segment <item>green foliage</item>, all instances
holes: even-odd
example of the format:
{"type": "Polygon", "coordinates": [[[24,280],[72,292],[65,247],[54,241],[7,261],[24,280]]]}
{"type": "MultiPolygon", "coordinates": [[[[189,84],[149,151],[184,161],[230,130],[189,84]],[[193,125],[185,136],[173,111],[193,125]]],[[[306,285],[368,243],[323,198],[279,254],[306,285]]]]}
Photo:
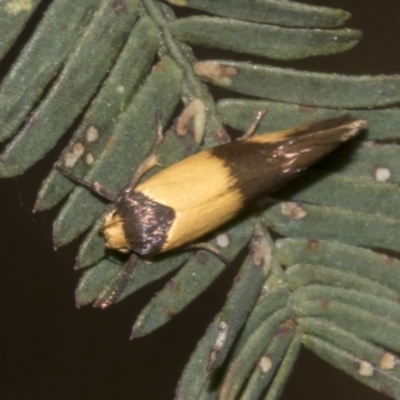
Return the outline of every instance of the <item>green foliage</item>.
{"type": "MultiPolygon", "coordinates": [[[[231,262],[246,246],[250,248],[224,305],[195,349],[178,385],[176,399],[234,399],[278,399],[302,345],[366,385],[400,399],[399,359],[389,351],[400,352],[399,290],[400,261],[361,247],[400,251],[400,237],[398,144],[387,139],[398,139],[399,108],[385,108],[400,102],[400,76],[349,76],[301,71],[233,60],[196,60],[190,45],[223,49],[255,56],[289,60],[344,51],[354,46],[362,36],[358,30],[339,28],[350,16],[345,11],[275,0],[212,0],[167,0],[172,5],[192,8],[208,14],[176,18],[172,7],[157,0],[53,0],[0,87],[0,139],[11,139],[0,157],[0,177],[19,175],[45,155],[72,124],[81,118],[58,163],[77,176],[100,183],[115,194],[124,186],[152,145],[156,135],[155,110],[159,110],[166,127],[182,102],[187,107],[185,117],[179,117],[168,130],[159,155],[162,165],[167,166],[201,149],[229,140],[223,124],[244,132],[253,121],[257,110],[269,109],[257,132],[277,131],[309,120],[328,118],[348,112],[369,122],[367,133],[308,171],[275,196],[282,201],[256,214],[241,217],[207,238],[231,262]],[[216,102],[204,81],[237,93],[254,96],[260,100],[226,99],[216,102]],[[273,242],[268,230],[288,237],[273,242]]],[[[175,270],[175,275],[146,306],[133,326],[132,337],[144,336],[167,322],[201,294],[227,266],[205,250],[169,253],[150,260],[139,259],[125,286],[120,286],[127,274],[125,261],[106,251],[98,231],[110,206],[54,169],[43,183],[34,209],[48,210],[68,196],[53,226],[56,245],[64,245],[88,230],[77,257],[76,268],[86,268],[76,291],[76,303],[100,306],[122,288],[121,299],[175,270]]],[[[0,0],[0,57],[5,55],[40,2],[12,2],[0,0]]]]}

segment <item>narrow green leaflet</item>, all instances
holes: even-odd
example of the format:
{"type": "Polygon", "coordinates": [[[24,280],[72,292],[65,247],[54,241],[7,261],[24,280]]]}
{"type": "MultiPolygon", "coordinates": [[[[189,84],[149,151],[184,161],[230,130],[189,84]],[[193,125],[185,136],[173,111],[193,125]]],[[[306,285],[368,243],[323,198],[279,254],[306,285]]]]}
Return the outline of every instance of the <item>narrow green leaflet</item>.
{"type": "MultiPolygon", "coordinates": [[[[153,145],[156,137],[156,124],[155,109],[162,109],[162,121],[164,125],[168,122],[179,100],[182,80],[182,72],[171,59],[164,59],[157,64],[126,110],[119,119],[104,151],[100,154],[86,178],[92,182],[98,181],[111,192],[118,193],[125,184],[127,184],[135,169],[153,145]],[[123,156],[129,148],[129,158],[123,156]]],[[[64,206],[55,222],[54,229],[54,240],[59,245],[66,244],[92,225],[105,209],[105,205],[85,188],[77,187],[70,196],[68,203],[64,206]]]]}
{"type": "Polygon", "coordinates": [[[345,174],[361,177],[365,177],[380,182],[400,183],[400,163],[398,162],[400,155],[400,146],[396,144],[389,144],[369,142],[362,143],[354,142],[340,148],[334,153],[335,157],[326,157],[320,164],[322,167],[345,174]]]}
{"type": "MultiPolygon", "coordinates": [[[[195,350],[192,354],[188,363],[185,368],[177,386],[175,396],[175,400],[199,399],[200,392],[201,390],[207,382],[208,372],[207,368],[209,361],[210,354],[217,340],[220,333],[220,328],[217,322],[212,322],[209,326],[206,332],[202,338],[198,343],[195,350]]],[[[219,313],[214,320],[219,321],[219,313]]],[[[205,391],[208,391],[208,385],[205,391]]]]}
{"type": "Polygon", "coordinates": [[[240,354],[246,345],[250,338],[262,323],[275,313],[280,310],[287,308],[290,292],[286,289],[280,289],[275,292],[269,293],[264,296],[260,296],[257,303],[251,312],[244,326],[239,335],[238,339],[234,345],[232,357],[234,358],[240,354]]]}
{"type": "MultiPolygon", "coordinates": [[[[287,354],[290,354],[290,346],[294,339],[295,335],[295,329],[286,329],[279,333],[277,336],[273,337],[268,347],[265,352],[260,358],[249,379],[241,396],[241,399],[246,400],[261,398],[262,393],[273,378],[276,371],[287,354]]],[[[294,357],[295,360],[297,358],[297,354],[294,357]]]]}
{"type": "Polygon", "coordinates": [[[188,103],[194,98],[200,99],[205,105],[206,112],[204,134],[204,146],[214,146],[229,141],[229,136],[218,119],[216,114],[215,103],[207,87],[198,80],[193,71],[192,65],[196,60],[191,48],[182,42],[177,42],[166,27],[167,23],[176,20],[174,12],[170,7],[163,3],[156,2],[152,0],[142,0],[142,4],[150,15],[158,25],[162,33],[160,39],[159,52],[161,57],[170,57],[174,59],[182,70],[185,71],[181,94],[184,104],[188,103]]]}
{"type": "Polygon", "coordinates": [[[336,367],[344,371],[354,378],[366,385],[392,398],[398,398],[400,394],[400,385],[398,373],[384,370],[373,365],[368,358],[362,358],[354,357],[351,351],[346,351],[338,347],[333,345],[327,341],[311,335],[304,335],[303,341],[304,345],[323,359],[329,362],[336,367]]]}
{"type": "MultiPolygon", "coordinates": [[[[298,264],[313,264],[335,269],[347,273],[351,273],[362,279],[366,278],[371,281],[376,285],[379,284],[391,289],[393,294],[389,298],[395,300],[396,292],[400,292],[400,261],[387,255],[374,252],[370,250],[331,241],[321,241],[298,238],[279,239],[276,243],[276,254],[277,258],[282,265],[288,267],[298,264]]],[[[366,291],[368,293],[373,293],[370,286],[366,291]]],[[[379,296],[387,297],[384,293],[380,292],[379,296]]],[[[350,281],[348,277],[344,279],[350,281]]]]}
{"type": "Polygon", "coordinates": [[[79,247],[78,254],[76,258],[76,262],[74,268],[79,269],[85,268],[93,265],[109,254],[106,249],[104,245],[104,237],[100,234],[101,229],[104,225],[106,214],[110,212],[114,208],[114,204],[110,204],[105,210],[102,216],[98,218],[89,231],[82,242],[79,247]]]}
{"type": "MultiPolygon", "coordinates": [[[[74,175],[84,177],[89,170],[100,153],[107,145],[107,141],[112,133],[119,115],[126,110],[133,95],[147,75],[152,64],[157,50],[159,31],[149,17],[144,17],[139,20],[132,31],[124,47],[108,77],[90,107],[86,112],[84,117],[76,132],[61,156],[62,165],[68,170],[72,170],[74,175]]],[[[51,208],[72,190],[75,185],[72,181],[54,169],[43,183],[34,210],[39,211],[51,208]]]]}
{"type": "MultiPolygon", "coordinates": [[[[215,318],[206,333],[198,344],[196,349],[192,355],[189,362],[186,366],[177,388],[177,399],[197,398],[202,399],[216,398],[218,388],[214,387],[213,381],[214,377],[211,373],[218,365],[216,355],[223,361],[223,356],[229,348],[228,342],[236,335],[238,326],[232,327],[223,320],[220,312],[215,318]],[[229,331],[233,328],[233,332],[229,331]]],[[[263,298],[259,298],[256,306],[252,311],[245,324],[243,329],[239,331],[240,339],[234,346],[234,352],[233,357],[241,352],[250,337],[264,321],[280,310],[286,308],[288,297],[288,291],[281,290],[263,298]]],[[[225,314],[235,305],[235,298],[238,292],[238,288],[232,289],[228,297],[228,301],[223,311],[225,314]]],[[[217,367],[214,374],[218,375],[220,371],[217,367]]],[[[243,287],[247,285],[251,281],[246,281],[243,287]]],[[[242,312],[238,309],[238,313],[242,312]]]]}
{"type": "Polygon", "coordinates": [[[178,39],[194,45],[223,49],[259,56],[286,60],[303,58],[313,56],[330,54],[347,50],[356,45],[361,36],[361,31],[348,29],[334,30],[320,30],[285,28],[272,25],[265,25],[223,18],[200,16],[181,18],[168,24],[168,28],[173,36],[178,39]]]}
{"type": "MultiPolygon", "coordinates": [[[[217,257],[206,251],[202,250],[195,253],[185,265],[148,304],[141,312],[136,321],[132,329],[132,337],[139,337],[149,333],[166,323],[192,301],[210,285],[225,269],[227,265],[217,257]]],[[[222,231],[211,243],[216,246],[223,256],[232,261],[248,242],[253,232],[253,222],[250,218],[242,222],[238,225],[228,226],[226,231],[222,231]]]]}
{"type": "Polygon", "coordinates": [[[331,302],[335,301],[370,312],[376,315],[384,316],[390,320],[396,322],[400,322],[400,306],[397,301],[387,299],[370,293],[349,289],[334,287],[329,287],[321,285],[308,285],[298,289],[292,294],[291,303],[300,308],[303,303],[306,304],[315,300],[321,302],[321,308],[329,308],[331,302]]]}
{"type": "Polygon", "coordinates": [[[250,245],[250,251],[236,277],[221,313],[219,324],[225,324],[227,331],[223,345],[215,351],[210,360],[209,369],[218,367],[225,358],[239,331],[242,327],[249,314],[254,307],[262,290],[265,280],[271,271],[273,259],[272,249],[273,243],[271,238],[261,224],[257,224],[250,245]]]}
{"type": "Polygon", "coordinates": [[[364,108],[386,106],[400,102],[400,76],[357,76],[307,72],[242,62],[214,60],[197,62],[194,66],[194,70],[197,75],[218,86],[247,95],[309,106],[339,108],[364,108]]]}
{"type": "Polygon", "coordinates": [[[290,1],[262,0],[254,0],[250,3],[245,0],[165,0],[174,5],[189,7],[212,14],[261,23],[268,23],[285,26],[312,27],[331,27],[341,25],[350,17],[349,13],[343,10],[316,6],[290,1]]]}
{"type": "Polygon", "coordinates": [[[221,400],[232,400],[236,399],[239,392],[250,373],[267,348],[277,331],[288,330],[294,329],[290,316],[290,311],[286,309],[282,309],[275,313],[261,324],[249,338],[244,347],[235,359],[230,363],[229,368],[222,382],[219,398],[221,400]]]}
{"type": "Polygon", "coordinates": [[[365,384],[386,394],[396,396],[400,387],[399,371],[396,367],[398,361],[396,356],[385,349],[399,350],[400,312],[398,304],[400,261],[387,256],[364,249],[335,242],[290,238],[277,241],[276,254],[282,264],[289,267],[286,272],[287,281],[292,293],[290,300],[291,308],[295,314],[304,345],[328,362],[365,384]]]}
{"type": "Polygon", "coordinates": [[[308,333],[303,335],[303,344],[312,351],[331,364],[347,373],[354,378],[375,389],[392,397],[398,397],[400,393],[400,379],[398,366],[399,362],[398,357],[382,348],[376,346],[326,320],[322,319],[309,317],[299,319],[298,323],[302,331],[308,333]]]}
{"type": "Polygon", "coordinates": [[[104,289],[113,279],[115,275],[122,267],[122,265],[114,260],[108,259],[104,259],[95,266],[96,267],[91,268],[82,275],[77,286],[75,294],[75,302],[78,307],[92,303],[101,293],[104,289]]]}
{"type": "MultiPolygon", "coordinates": [[[[7,75],[2,81],[0,89],[0,140],[2,141],[12,136],[23,122],[44,91],[46,87],[61,69],[69,54],[76,46],[79,39],[85,30],[98,6],[98,0],[88,0],[83,2],[79,0],[57,0],[52,3],[33,35],[25,46],[16,62],[7,75]],[[64,21],[69,22],[64,26],[64,21]]],[[[24,128],[29,127],[29,119],[24,128]]]]}
{"type": "Polygon", "coordinates": [[[370,341],[378,345],[391,349],[398,353],[400,349],[400,323],[391,319],[390,317],[384,314],[380,315],[335,300],[325,303],[323,299],[320,300],[309,301],[299,304],[293,304],[293,310],[298,318],[305,317],[316,317],[326,319],[366,340],[370,341]]]}
{"type": "MultiPolygon", "coordinates": [[[[110,258],[105,258],[98,263],[83,274],[76,289],[75,296],[75,301],[78,306],[86,305],[94,302],[100,306],[103,302],[107,300],[119,286],[126,270],[125,263],[120,260],[114,260],[110,258]]],[[[161,278],[181,266],[190,257],[190,253],[182,253],[178,255],[173,253],[166,256],[159,257],[151,262],[139,259],[137,262],[135,271],[131,273],[129,279],[118,300],[120,301],[127,296],[134,293],[141,288],[154,281],[161,278]]]]}
{"type": "Polygon", "coordinates": [[[298,357],[301,347],[302,341],[302,336],[299,334],[294,337],[291,343],[280,366],[271,386],[270,387],[266,396],[265,395],[265,400],[274,400],[279,398],[289,377],[291,372],[298,357]]]}
{"type": "Polygon", "coordinates": [[[113,0],[103,0],[100,7],[56,81],[47,95],[0,157],[0,176],[12,176],[20,174],[46,154],[55,144],[82,111],[113,64],[128,36],[138,15],[138,0],[128,0],[121,6],[113,0]],[[90,69],[84,66],[90,62],[90,69]],[[99,54],[98,48],[102,48],[99,54]]]}
{"type": "MultiPolygon", "coordinates": [[[[143,287],[163,277],[169,273],[184,265],[190,257],[192,255],[187,252],[180,252],[178,253],[170,253],[161,255],[150,261],[143,259],[138,259],[134,276],[127,284],[117,301],[121,301],[126,297],[136,292],[143,287]]],[[[97,300],[97,303],[101,303],[108,298],[109,294],[113,289],[111,284],[97,300]]]]}
{"type": "Polygon", "coordinates": [[[291,291],[299,290],[301,287],[309,285],[321,285],[342,288],[359,292],[369,293],[378,297],[394,301],[398,298],[398,292],[387,287],[379,283],[355,274],[351,272],[339,271],[322,265],[302,264],[296,264],[288,269],[286,272],[286,282],[291,291]]]}
{"type": "Polygon", "coordinates": [[[296,180],[289,186],[285,187],[276,194],[275,197],[292,201],[296,201],[343,208],[344,209],[374,214],[378,214],[382,216],[400,219],[400,187],[396,184],[373,181],[363,177],[359,178],[354,175],[349,175],[313,169],[306,171],[296,180]]]}
{"type": "Polygon", "coordinates": [[[36,8],[39,4],[41,0],[20,1],[0,0],[0,60],[5,55],[23,29],[26,23],[34,12],[36,8]]]}
{"type": "Polygon", "coordinates": [[[399,138],[400,133],[398,128],[400,124],[400,109],[396,108],[369,110],[339,110],[317,107],[310,107],[294,104],[262,100],[230,99],[225,99],[218,102],[217,107],[218,114],[223,124],[228,125],[240,131],[245,131],[254,121],[256,113],[261,110],[266,109],[268,113],[262,120],[255,133],[273,132],[293,127],[308,122],[336,117],[344,114],[349,113],[356,118],[367,120],[368,124],[368,128],[359,139],[366,140],[382,140],[399,138]]]}
{"type": "Polygon", "coordinates": [[[276,232],[286,236],[296,236],[316,239],[335,240],[354,245],[387,249],[396,251],[400,251],[400,243],[398,239],[400,234],[400,219],[391,218],[377,214],[376,215],[368,213],[351,211],[336,207],[332,207],[290,202],[285,202],[273,206],[269,208],[263,213],[266,225],[276,232]]]}

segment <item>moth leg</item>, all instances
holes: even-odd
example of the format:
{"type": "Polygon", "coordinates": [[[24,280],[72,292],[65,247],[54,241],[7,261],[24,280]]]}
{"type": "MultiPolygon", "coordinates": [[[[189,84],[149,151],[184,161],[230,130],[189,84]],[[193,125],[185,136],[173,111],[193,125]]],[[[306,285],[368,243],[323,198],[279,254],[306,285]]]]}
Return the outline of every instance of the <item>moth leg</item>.
{"type": "Polygon", "coordinates": [[[203,243],[198,243],[188,246],[189,249],[198,249],[205,250],[211,253],[221,260],[224,264],[228,265],[230,264],[230,260],[229,260],[223,255],[220,252],[217,248],[210,244],[205,242],[201,242],[203,243]]]}
{"type": "Polygon", "coordinates": [[[252,136],[259,125],[262,119],[265,115],[267,113],[267,109],[263,109],[263,110],[258,111],[256,117],[254,121],[243,135],[236,140],[243,140],[247,139],[252,136]]]}
{"type": "Polygon", "coordinates": [[[156,140],[151,149],[147,155],[142,161],[134,173],[130,182],[130,187],[135,187],[143,175],[151,169],[156,166],[162,166],[158,162],[157,158],[157,154],[156,154],[164,139],[162,122],[159,110],[157,108],[156,112],[157,132],[157,136],[156,140]]]}
{"type": "Polygon", "coordinates": [[[97,298],[93,305],[94,307],[103,309],[115,303],[119,298],[125,289],[128,283],[133,277],[135,274],[138,257],[135,253],[131,253],[130,257],[128,261],[121,269],[111,283],[111,284],[106,287],[97,298]]]}
{"type": "Polygon", "coordinates": [[[53,167],[65,176],[72,181],[80,184],[86,187],[91,191],[108,200],[114,204],[117,200],[117,196],[113,193],[107,189],[98,182],[91,182],[70,172],[70,171],[65,169],[57,164],[53,167]]]}

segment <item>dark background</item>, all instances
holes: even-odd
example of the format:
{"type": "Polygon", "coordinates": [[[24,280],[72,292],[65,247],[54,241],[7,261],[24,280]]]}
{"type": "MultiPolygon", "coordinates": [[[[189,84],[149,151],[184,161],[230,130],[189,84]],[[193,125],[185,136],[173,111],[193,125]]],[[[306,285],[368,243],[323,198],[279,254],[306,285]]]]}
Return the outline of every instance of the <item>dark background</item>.
{"type": "MultiPolygon", "coordinates": [[[[145,338],[129,341],[130,327],[141,309],[157,290],[163,286],[163,282],[158,282],[119,304],[103,311],[89,307],[77,309],[74,304],[74,289],[80,274],[72,269],[78,243],[55,251],[52,244],[51,227],[55,212],[31,214],[37,189],[55,159],[53,155],[42,161],[23,176],[14,179],[0,180],[0,207],[1,235],[0,239],[1,279],[0,400],[56,399],[99,400],[149,399],[172,400],[175,386],[192,350],[217,311],[222,305],[232,277],[229,271],[186,310],[161,329],[145,338]]],[[[385,74],[400,73],[400,29],[399,24],[400,4],[397,0],[376,1],[314,0],[313,4],[343,8],[354,15],[348,26],[362,29],[364,37],[355,50],[336,56],[316,58],[289,64],[302,69],[357,74],[385,74]]],[[[309,352],[303,351],[281,399],[363,399],[367,400],[388,398],[365,387],[321,361],[309,352]]]]}

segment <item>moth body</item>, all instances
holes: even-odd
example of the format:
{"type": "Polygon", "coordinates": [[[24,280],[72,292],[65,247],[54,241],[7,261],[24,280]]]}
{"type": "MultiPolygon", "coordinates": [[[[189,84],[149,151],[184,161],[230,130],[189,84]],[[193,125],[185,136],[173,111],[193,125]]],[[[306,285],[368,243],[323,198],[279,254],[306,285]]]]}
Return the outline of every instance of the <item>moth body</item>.
{"type": "Polygon", "coordinates": [[[123,252],[132,251],[140,255],[153,255],[174,249],[195,241],[233,218],[261,195],[272,193],[299,174],[303,170],[316,162],[332,151],[342,143],[357,134],[365,126],[365,122],[348,116],[338,118],[302,125],[295,128],[274,133],[268,133],[225,144],[200,152],[166,168],[137,186],[123,189],[117,201],[115,210],[108,214],[103,229],[107,247],[117,249],[123,252]]]}

